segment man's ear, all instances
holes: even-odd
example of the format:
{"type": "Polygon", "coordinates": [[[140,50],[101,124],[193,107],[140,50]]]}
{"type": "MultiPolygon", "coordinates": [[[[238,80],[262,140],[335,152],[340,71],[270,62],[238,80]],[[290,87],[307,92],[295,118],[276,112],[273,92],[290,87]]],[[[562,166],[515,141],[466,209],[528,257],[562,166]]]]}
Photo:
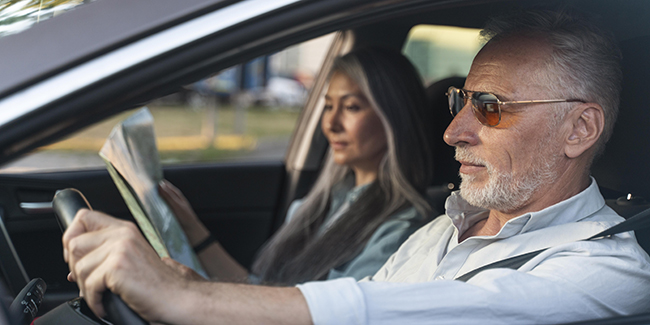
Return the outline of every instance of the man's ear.
{"type": "Polygon", "coordinates": [[[565,142],[565,154],[570,158],[577,158],[596,144],[602,133],[604,128],[604,113],[602,107],[595,103],[584,103],[575,108],[569,115],[569,121],[571,124],[571,130],[565,142]]]}

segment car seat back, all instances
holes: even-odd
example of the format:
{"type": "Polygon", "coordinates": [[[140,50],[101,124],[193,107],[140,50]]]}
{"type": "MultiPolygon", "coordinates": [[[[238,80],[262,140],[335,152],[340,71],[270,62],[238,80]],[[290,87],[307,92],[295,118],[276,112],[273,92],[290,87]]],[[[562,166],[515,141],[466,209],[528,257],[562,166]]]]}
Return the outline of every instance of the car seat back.
{"type": "MultiPolygon", "coordinates": [[[[603,155],[596,160],[592,168],[592,175],[596,178],[608,205],[624,217],[628,218],[637,213],[650,207],[647,200],[650,199],[650,146],[650,104],[644,95],[650,88],[650,62],[646,55],[650,50],[650,37],[644,36],[623,41],[620,45],[623,55],[622,66],[624,78],[618,119],[616,123],[612,137],[607,144],[603,155]]],[[[650,230],[638,230],[636,234],[638,241],[646,251],[650,251],[650,230]]]]}
{"type": "Polygon", "coordinates": [[[434,174],[430,185],[427,190],[427,195],[429,202],[436,211],[440,213],[444,213],[444,204],[451,191],[457,189],[460,182],[458,172],[460,165],[454,158],[455,151],[454,148],[445,143],[443,139],[443,135],[447,127],[453,118],[450,113],[446,93],[450,86],[461,88],[464,86],[465,78],[461,77],[450,77],[433,83],[426,88],[426,94],[429,100],[434,125],[432,147],[434,166],[434,174]]]}

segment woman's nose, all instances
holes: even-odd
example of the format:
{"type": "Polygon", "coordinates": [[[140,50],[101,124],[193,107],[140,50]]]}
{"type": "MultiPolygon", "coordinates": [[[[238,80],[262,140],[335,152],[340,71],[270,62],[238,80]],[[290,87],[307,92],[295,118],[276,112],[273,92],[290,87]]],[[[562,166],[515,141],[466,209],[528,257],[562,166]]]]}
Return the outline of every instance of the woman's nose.
{"type": "Polygon", "coordinates": [[[445,142],[451,146],[472,145],[476,145],[478,142],[478,129],[481,125],[474,116],[472,111],[471,102],[467,102],[465,106],[458,112],[447,128],[443,136],[445,142]]]}
{"type": "Polygon", "coordinates": [[[323,115],[322,120],[322,127],[326,130],[332,132],[339,132],[342,130],[341,115],[340,109],[336,107],[332,107],[330,110],[326,110],[323,115]]]}

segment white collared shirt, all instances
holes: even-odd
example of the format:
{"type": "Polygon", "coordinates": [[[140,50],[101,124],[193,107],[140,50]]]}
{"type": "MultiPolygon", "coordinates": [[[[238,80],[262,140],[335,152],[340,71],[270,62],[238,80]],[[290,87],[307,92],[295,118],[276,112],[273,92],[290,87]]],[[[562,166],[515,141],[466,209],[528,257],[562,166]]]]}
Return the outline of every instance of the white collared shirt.
{"type": "Polygon", "coordinates": [[[447,214],[436,219],[413,234],[373,277],[357,283],[351,278],[308,283],[298,286],[308,303],[314,324],[506,324],[557,323],[639,313],[645,310],[650,297],[650,258],[637,243],[632,233],[623,233],[607,238],[590,241],[580,241],[624,220],[607,206],[598,189],[596,182],[592,179],[592,183],[587,189],[575,196],[538,212],[528,213],[508,221],[495,236],[474,236],[458,244],[458,236],[476,222],[487,217],[487,211],[471,206],[455,192],[446,201],[447,214]],[[548,247],[552,247],[529,261],[517,270],[507,269],[492,269],[480,273],[465,283],[454,279],[472,270],[499,260],[548,247]]]}

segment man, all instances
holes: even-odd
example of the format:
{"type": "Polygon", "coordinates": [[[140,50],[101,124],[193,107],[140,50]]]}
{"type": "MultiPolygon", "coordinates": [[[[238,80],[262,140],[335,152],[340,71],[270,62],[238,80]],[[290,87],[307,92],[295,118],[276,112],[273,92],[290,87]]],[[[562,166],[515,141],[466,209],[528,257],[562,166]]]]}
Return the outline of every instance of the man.
{"type": "Polygon", "coordinates": [[[623,220],[604,204],[595,181],[589,177],[589,167],[611,133],[617,110],[620,78],[616,45],[599,31],[584,21],[562,14],[543,12],[519,15],[514,19],[493,23],[483,32],[492,38],[475,58],[463,90],[449,88],[450,104],[455,117],[445,133],[445,142],[456,147],[462,181],[460,193],[453,193],[446,203],[446,214],[416,232],[372,278],[357,283],[351,279],[307,283],[294,288],[284,288],[213,283],[178,277],[185,269],[170,261],[162,262],[132,224],[87,211],[81,212],[64,236],[65,257],[71,268],[70,280],[76,280],[92,309],[102,314],[101,293],[107,288],[120,295],[132,308],[148,320],[166,323],[375,324],[414,323],[555,323],[641,312],[642,304],[650,295],[650,259],[636,242],[631,232],[591,241],[581,241],[623,220]],[[453,280],[485,264],[546,247],[551,247],[516,270],[499,268],[484,271],[465,282],[453,280]]]}

